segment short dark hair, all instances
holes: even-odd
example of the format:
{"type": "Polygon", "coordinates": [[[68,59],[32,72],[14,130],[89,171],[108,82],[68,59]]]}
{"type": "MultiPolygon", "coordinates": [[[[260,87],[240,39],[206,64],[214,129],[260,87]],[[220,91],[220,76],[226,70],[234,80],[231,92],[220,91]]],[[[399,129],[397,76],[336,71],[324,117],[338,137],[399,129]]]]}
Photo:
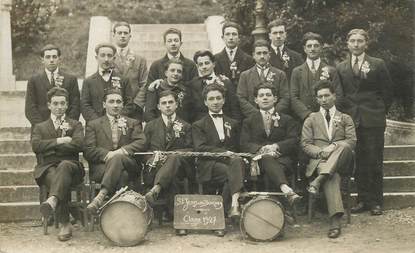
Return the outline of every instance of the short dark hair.
{"type": "Polygon", "coordinates": [[[183,62],[179,59],[171,58],[173,59],[169,59],[164,65],[164,71],[166,71],[172,63],[173,64],[178,64],[182,66],[184,69],[183,62]]]}
{"type": "Polygon", "coordinates": [[[103,102],[105,102],[108,95],[115,94],[116,94],[120,95],[124,103],[124,101],[123,96],[121,90],[122,89],[116,88],[111,87],[104,90],[103,102]]]}
{"type": "Polygon", "coordinates": [[[334,88],[332,84],[329,80],[320,80],[315,84],[314,89],[314,93],[317,97],[317,92],[323,89],[329,89],[331,93],[335,94],[336,93],[334,88]]]}
{"type": "Polygon", "coordinates": [[[170,90],[164,90],[160,92],[157,100],[157,103],[159,103],[161,98],[164,97],[171,96],[169,95],[173,96],[174,99],[177,103],[177,95],[174,91],[170,90]]]}
{"type": "Polygon", "coordinates": [[[67,90],[63,88],[59,87],[52,87],[47,93],[47,98],[48,102],[51,102],[52,97],[57,96],[64,96],[66,98],[66,102],[69,102],[69,94],[67,90]]]}
{"type": "Polygon", "coordinates": [[[212,52],[208,50],[200,50],[196,52],[195,53],[193,59],[194,62],[197,63],[197,59],[200,57],[208,56],[212,62],[215,62],[215,58],[212,52]]]}
{"type": "Polygon", "coordinates": [[[124,21],[119,21],[121,22],[116,22],[113,27],[113,31],[114,35],[116,32],[116,28],[123,26],[124,26],[128,27],[130,34],[131,32],[131,28],[130,24],[124,21]]]}
{"type": "Polygon", "coordinates": [[[225,29],[229,27],[233,27],[233,28],[237,29],[238,32],[238,36],[241,32],[241,26],[235,22],[229,21],[227,23],[226,21],[222,27],[222,35],[224,35],[225,29]]]}
{"type": "Polygon", "coordinates": [[[114,55],[117,51],[116,47],[112,44],[111,43],[103,42],[104,43],[100,43],[96,45],[95,50],[95,52],[98,56],[99,49],[105,47],[111,48],[111,50],[112,48],[114,55]]]}
{"type": "Polygon", "coordinates": [[[253,52],[255,51],[256,47],[267,47],[270,51],[270,43],[269,45],[268,41],[264,40],[258,40],[254,42],[253,47],[253,52]]]}
{"type": "Polygon", "coordinates": [[[270,33],[271,29],[271,28],[280,26],[284,26],[284,30],[286,31],[287,24],[284,20],[280,19],[277,19],[272,21],[268,24],[267,28],[270,33]]]}
{"type": "Polygon", "coordinates": [[[254,88],[254,97],[257,97],[258,95],[259,90],[262,89],[270,89],[272,93],[275,97],[277,96],[277,92],[275,86],[273,86],[267,83],[260,83],[259,85],[254,88]]]}
{"type": "Polygon", "coordinates": [[[218,91],[222,94],[223,98],[225,98],[226,90],[223,86],[215,83],[209,85],[206,85],[204,88],[202,92],[202,94],[205,101],[207,98],[207,94],[212,91],[218,91]]]}
{"type": "Polygon", "coordinates": [[[60,48],[52,44],[48,44],[46,45],[42,48],[40,52],[40,55],[43,59],[45,51],[52,50],[57,50],[57,53],[59,57],[61,56],[61,52],[60,48]]]}
{"type": "Polygon", "coordinates": [[[166,41],[166,36],[169,34],[177,34],[179,37],[180,41],[182,41],[182,32],[178,29],[174,28],[170,28],[166,30],[163,34],[163,39],[165,43],[166,41]]]}
{"type": "Polygon", "coordinates": [[[303,35],[302,44],[304,46],[308,40],[317,40],[321,45],[322,47],[324,43],[323,44],[323,39],[321,35],[313,32],[308,32],[303,35]]]}

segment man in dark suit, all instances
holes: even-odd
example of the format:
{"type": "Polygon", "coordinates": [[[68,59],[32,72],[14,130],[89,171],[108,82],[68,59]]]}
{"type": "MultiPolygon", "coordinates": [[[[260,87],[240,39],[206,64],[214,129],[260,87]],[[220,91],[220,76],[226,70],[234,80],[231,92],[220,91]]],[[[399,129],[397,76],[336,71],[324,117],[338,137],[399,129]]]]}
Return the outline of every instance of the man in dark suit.
{"type": "Polygon", "coordinates": [[[31,77],[28,82],[27,87],[25,101],[25,112],[26,118],[31,122],[32,128],[36,124],[44,121],[48,119],[50,115],[50,111],[48,105],[47,92],[54,87],[60,87],[66,89],[69,94],[66,116],[73,119],[78,120],[80,113],[80,94],[77,79],[75,76],[68,74],[60,69],[59,66],[61,62],[61,52],[59,48],[53,45],[46,45],[41,51],[41,59],[44,69],[39,73],[31,77]]]}
{"type": "Polygon", "coordinates": [[[291,108],[297,118],[302,122],[309,116],[311,112],[315,112],[319,110],[319,105],[314,94],[314,85],[321,80],[329,80],[335,88],[337,101],[341,99],[343,92],[337,72],[335,68],[326,64],[321,58],[323,43],[323,38],[319,34],[308,32],[303,37],[303,45],[307,58],[303,64],[295,68],[292,72],[290,85],[291,99],[291,108]]]}
{"type": "Polygon", "coordinates": [[[199,76],[194,78],[188,83],[191,93],[190,97],[192,98],[191,103],[191,122],[199,120],[208,113],[208,108],[204,105],[203,90],[207,85],[215,83],[223,86],[226,90],[225,101],[223,108],[224,114],[236,120],[240,121],[242,117],[238,100],[236,96],[236,86],[232,83],[230,79],[223,75],[216,75],[214,69],[216,65],[215,59],[212,53],[207,50],[200,50],[195,53],[193,59],[198,68],[199,76]]]}
{"type": "Polygon", "coordinates": [[[247,117],[258,111],[255,101],[254,91],[257,86],[262,83],[268,83],[275,87],[276,92],[275,96],[279,98],[275,108],[279,112],[287,113],[290,105],[290,101],[288,83],[285,73],[278,69],[269,65],[270,53],[269,44],[265,41],[258,40],[254,44],[254,50],[253,55],[256,65],[246,71],[242,72],[237,89],[237,94],[239,99],[241,110],[245,117],[247,117]]]}
{"type": "Polygon", "coordinates": [[[93,120],[105,115],[104,108],[102,107],[104,94],[104,89],[115,88],[120,89],[125,105],[122,114],[128,116],[134,112],[134,108],[132,105],[132,100],[133,90],[127,79],[124,78],[113,68],[116,51],[116,47],[109,43],[102,43],[95,46],[96,59],[98,63],[98,68],[97,72],[86,78],[83,82],[81,96],[81,112],[86,122],[93,120]]]}
{"type": "Polygon", "coordinates": [[[89,122],[86,127],[84,156],[89,161],[90,174],[90,178],[95,181],[101,183],[101,188],[98,194],[87,207],[90,212],[96,212],[102,206],[104,199],[108,194],[112,194],[117,189],[127,184],[127,178],[131,181],[138,177],[139,167],[133,156],[134,152],[144,151],[145,143],[145,137],[142,131],[141,122],[121,115],[123,105],[122,92],[118,89],[107,89],[104,98],[103,106],[107,114],[89,122]]]}
{"type": "Polygon", "coordinates": [[[345,176],[349,177],[353,169],[353,152],[356,142],[356,138],[355,129],[352,118],[348,115],[338,111],[335,105],[336,95],[335,90],[330,81],[326,80],[321,80],[316,85],[314,89],[320,108],[319,112],[314,112],[305,120],[302,131],[301,144],[304,151],[310,158],[309,162],[306,169],[306,177],[313,178],[308,189],[310,194],[318,194],[320,186],[323,186],[331,224],[328,234],[328,238],[337,238],[341,233],[341,218],[344,212],[340,189],[341,177],[345,176]]]}
{"type": "MultiPolygon", "coordinates": [[[[222,108],[224,103],[225,91],[223,87],[216,84],[205,86],[203,93],[205,104],[209,110],[208,114],[196,122],[192,126],[192,134],[194,147],[195,151],[204,152],[225,152],[230,155],[234,152],[238,152],[239,136],[240,130],[239,123],[223,114],[222,108]]],[[[222,186],[226,183],[229,187],[232,198],[230,211],[227,213],[231,217],[236,217],[240,215],[238,200],[240,191],[243,186],[243,160],[239,157],[229,157],[227,158],[201,158],[198,160],[197,173],[197,181],[205,186],[214,185],[222,186]]],[[[224,197],[225,206],[230,206],[227,202],[228,196],[224,197]]],[[[218,236],[223,236],[223,232],[219,232],[218,236]]],[[[223,192],[224,195],[226,191],[223,192]]]]}
{"type": "Polygon", "coordinates": [[[338,65],[337,68],[342,85],[344,94],[344,112],[351,115],[355,123],[357,136],[356,159],[357,164],[355,176],[358,190],[358,203],[356,207],[352,208],[352,212],[362,212],[370,209],[372,215],[381,215],[383,203],[383,163],[384,133],[386,125],[386,115],[392,102],[392,82],[387,69],[383,60],[378,58],[372,57],[365,53],[368,45],[368,36],[367,32],[361,29],[352,29],[347,36],[347,42],[350,53],[349,57],[338,65]]]}
{"type": "Polygon", "coordinates": [[[69,212],[68,201],[70,201],[70,187],[81,183],[85,172],[82,165],[79,161],[79,154],[82,150],[82,146],[84,137],[81,123],[66,116],[66,112],[68,107],[69,94],[65,89],[58,87],[53,87],[47,92],[48,108],[51,113],[49,119],[40,123],[35,125],[31,141],[33,151],[38,155],[38,163],[34,171],[34,177],[39,186],[45,185],[48,188],[49,196],[45,202],[41,203],[40,210],[45,220],[56,210],[58,215],[58,220],[61,227],[57,238],[62,241],[69,240],[72,236],[72,229],[69,220],[69,212]]]}
{"type": "MultiPolygon", "coordinates": [[[[146,126],[144,130],[146,138],[146,150],[153,151],[191,151],[193,147],[192,142],[191,129],[191,125],[180,118],[176,115],[177,101],[177,96],[173,91],[167,90],[161,92],[159,96],[158,107],[161,113],[161,116],[149,122],[146,126]]],[[[174,155],[160,156],[155,154],[146,161],[149,168],[156,171],[152,189],[145,195],[147,200],[151,203],[156,199],[161,192],[167,196],[169,209],[173,211],[174,196],[180,191],[175,183],[178,178],[188,177],[190,182],[193,178],[193,169],[188,158],[182,157],[178,155],[174,155]]],[[[178,230],[177,235],[186,235],[186,230],[178,230]]]]}
{"type": "Polygon", "coordinates": [[[216,61],[215,66],[215,73],[219,75],[224,75],[230,79],[234,83],[235,87],[238,84],[240,73],[254,66],[255,62],[251,56],[247,54],[239,48],[240,36],[241,27],[237,23],[231,22],[226,22],[222,28],[222,38],[225,44],[225,48],[221,52],[214,55],[216,61]]]}
{"type": "MultiPolygon", "coordinates": [[[[160,59],[153,62],[150,67],[148,75],[147,84],[147,88],[154,82],[158,83],[165,78],[165,65],[169,60],[173,58],[182,62],[183,66],[182,80],[185,83],[197,76],[197,70],[196,66],[193,61],[189,59],[184,57],[180,50],[182,43],[182,34],[180,30],[173,28],[169,28],[164,32],[163,37],[164,42],[167,52],[165,56],[160,59]]],[[[144,93],[139,93],[140,99],[145,99],[147,90],[146,89],[144,93]]]]}
{"type": "Polygon", "coordinates": [[[138,93],[141,92],[145,92],[145,87],[148,73],[146,59],[140,56],[129,47],[129,42],[131,38],[131,26],[126,22],[117,22],[113,27],[113,40],[117,49],[115,56],[114,64],[115,68],[120,75],[128,80],[132,90],[132,96],[134,99],[135,114],[131,116],[142,121],[142,115],[145,103],[145,102],[138,93]]]}
{"type": "Polygon", "coordinates": [[[303,63],[303,58],[300,53],[290,49],[285,45],[287,37],[287,33],[286,29],[287,25],[283,20],[274,20],[268,24],[269,36],[270,41],[271,39],[271,47],[272,49],[270,53],[270,64],[275,67],[279,69],[284,71],[286,75],[288,80],[290,80],[293,69],[303,63]]]}
{"type": "Polygon", "coordinates": [[[292,188],[288,186],[288,182],[284,172],[291,170],[293,163],[290,156],[295,150],[298,143],[298,139],[299,127],[296,121],[286,114],[278,112],[275,107],[278,99],[276,95],[275,87],[268,84],[261,84],[254,89],[255,103],[258,104],[260,110],[254,113],[243,121],[242,131],[240,140],[242,151],[262,156],[258,164],[260,168],[273,185],[287,195],[289,201],[292,205],[296,201],[302,198],[294,192],[292,188]]]}

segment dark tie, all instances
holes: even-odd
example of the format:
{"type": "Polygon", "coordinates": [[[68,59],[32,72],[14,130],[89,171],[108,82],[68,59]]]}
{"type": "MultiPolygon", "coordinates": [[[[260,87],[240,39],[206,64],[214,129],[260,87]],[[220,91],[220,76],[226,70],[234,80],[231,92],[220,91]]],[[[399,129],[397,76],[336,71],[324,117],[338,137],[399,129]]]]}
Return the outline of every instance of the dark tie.
{"type": "Polygon", "coordinates": [[[104,70],[102,71],[102,75],[109,74],[111,74],[111,70],[109,69],[104,70]]]}
{"type": "Polygon", "coordinates": [[[316,70],[314,60],[312,60],[311,71],[314,75],[316,72],[316,70]]]}
{"type": "Polygon", "coordinates": [[[212,117],[217,118],[222,118],[223,116],[223,114],[215,113],[217,114],[213,113],[212,114],[211,113],[212,117]]]}
{"type": "Polygon", "coordinates": [[[271,113],[269,111],[265,111],[265,115],[264,115],[265,117],[263,118],[264,122],[264,125],[265,131],[268,137],[270,134],[272,120],[271,113]]]}
{"type": "Polygon", "coordinates": [[[277,47],[277,58],[278,56],[281,60],[282,58],[282,56],[281,51],[279,47],[277,47]]]}
{"type": "Polygon", "coordinates": [[[355,57],[355,60],[353,66],[353,71],[355,76],[359,76],[360,71],[358,61],[358,57],[355,57]]]}
{"type": "Polygon", "coordinates": [[[51,78],[50,82],[52,86],[55,86],[55,82],[54,73],[52,70],[51,74],[51,78]]]}
{"type": "Polygon", "coordinates": [[[233,60],[233,50],[230,50],[229,52],[229,56],[231,61],[233,60]]]}
{"type": "Polygon", "coordinates": [[[119,140],[118,133],[118,120],[115,118],[113,121],[111,128],[112,137],[113,147],[115,149],[117,149],[119,140]]]}
{"type": "Polygon", "coordinates": [[[170,116],[167,116],[167,125],[166,138],[168,142],[172,140],[174,135],[173,132],[173,122],[171,114],[170,116]]]}
{"type": "Polygon", "coordinates": [[[259,74],[260,78],[261,82],[263,82],[263,84],[266,80],[265,73],[265,69],[267,68],[263,67],[258,67],[260,70],[260,76],[259,74]]]}
{"type": "Polygon", "coordinates": [[[329,126],[330,124],[331,117],[330,114],[329,109],[326,109],[326,111],[325,118],[328,124],[329,126]]]}

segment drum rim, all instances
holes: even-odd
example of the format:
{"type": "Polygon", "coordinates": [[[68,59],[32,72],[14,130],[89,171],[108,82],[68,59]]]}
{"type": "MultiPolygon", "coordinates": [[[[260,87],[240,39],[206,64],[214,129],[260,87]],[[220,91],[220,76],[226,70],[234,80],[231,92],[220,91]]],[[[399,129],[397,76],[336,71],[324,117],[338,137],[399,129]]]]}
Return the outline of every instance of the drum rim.
{"type": "Polygon", "coordinates": [[[274,241],[279,236],[283,233],[285,226],[286,223],[285,218],[285,209],[283,205],[276,199],[270,196],[258,196],[248,201],[243,208],[242,211],[240,218],[240,229],[242,236],[244,239],[248,238],[253,241],[260,242],[267,242],[274,241]],[[243,218],[245,217],[245,213],[247,209],[255,203],[263,200],[268,200],[275,203],[281,208],[283,215],[283,223],[281,229],[276,235],[269,239],[262,240],[262,239],[253,238],[246,230],[244,225],[243,218]]]}

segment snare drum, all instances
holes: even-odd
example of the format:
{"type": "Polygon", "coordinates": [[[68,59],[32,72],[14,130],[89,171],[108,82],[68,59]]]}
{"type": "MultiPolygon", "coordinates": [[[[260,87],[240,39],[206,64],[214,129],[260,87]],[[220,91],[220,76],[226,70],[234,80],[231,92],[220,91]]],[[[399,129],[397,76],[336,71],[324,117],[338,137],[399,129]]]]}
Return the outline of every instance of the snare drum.
{"type": "Polygon", "coordinates": [[[100,224],[101,230],[106,237],[115,244],[119,246],[133,246],[138,244],[143,240],[151,223],[153,215],[153,210],[147,203],[144,196],[133,191],[128,191],[123,193],[117,198],[109,203],[102,211],[100,215],[100,224]]]}
{"type": "Polygon", "coordinates": [[[256,241],[271,241],[277,238],[282,232],[285,224],[284,217],[284,209],[280,202],[274,198],[266,196],[257,196],[250,200],[243,208],[240,220],[240,229],[242,234],[244,238],[248,237],[249,238],[256,241]]]}

